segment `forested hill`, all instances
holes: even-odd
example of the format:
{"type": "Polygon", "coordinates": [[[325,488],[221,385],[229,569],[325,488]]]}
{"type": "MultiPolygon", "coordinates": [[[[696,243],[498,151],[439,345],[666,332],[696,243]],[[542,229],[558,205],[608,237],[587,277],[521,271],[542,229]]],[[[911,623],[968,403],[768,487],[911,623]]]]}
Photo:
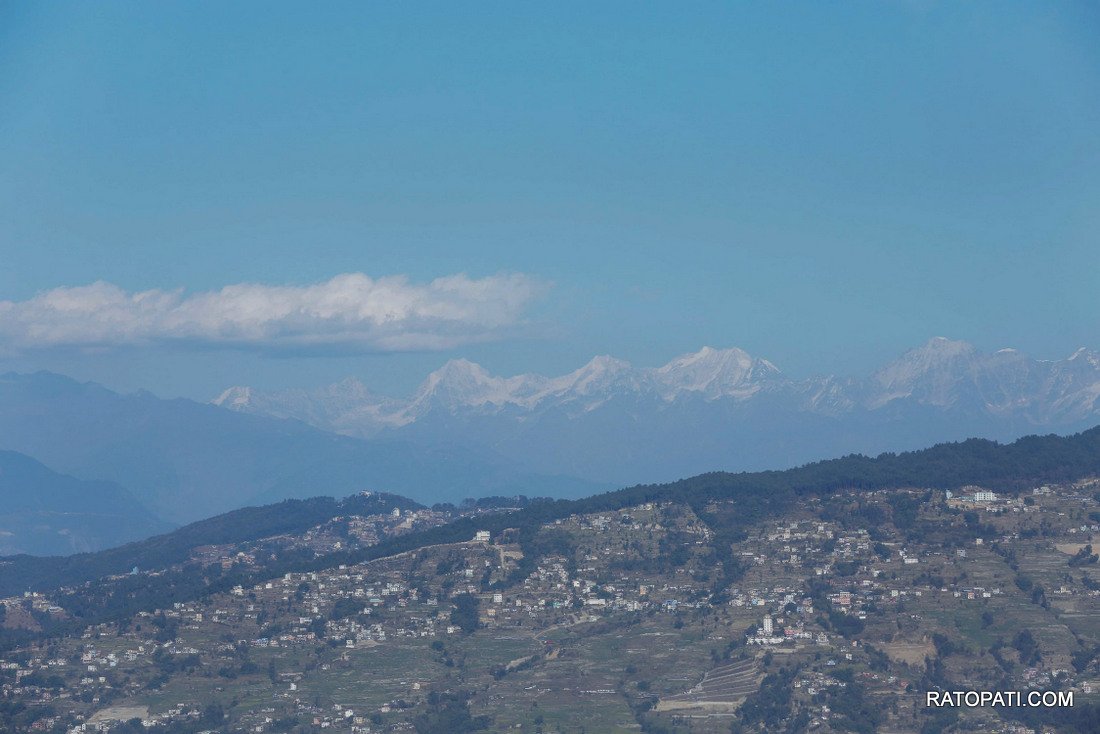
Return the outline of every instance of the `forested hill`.
{"type": "Polygon", "coordinates": [[[780,471],[734,473],[713,472],[661,485],[640,485],[582,499],[539,502],[501,522],[514,528],[530,519],[542,522],[571,514],[606,511],[653,501],[681,501],[693,504],[716,499],[740,499],[762,507],[781,498],[807,494],[823,494],[840,488],[875,489],[909,487],[952,489],[975,484],[1008,494],[1046,482],[1065,482],[1100,474],[1100,426],[1069,436],[1027,436],[1007,445],[983,439],[941,444],[923,450],[872,457],[853,455],[780,471]]]}
{"type": "Polygon", "coordinates": [[[977,485],[1009,493],[1045,482],[1065,482],[1100,473],[1100,430],[1099,426],[1071,436],[1027,436],[1007,445],[982,439],[970,439],[962,442],[939,444],[927,449],[897,454],[887,453],[874,458],[856,455],[813,463],[790,470],[732,474],[719,472],[702,475],[665,486],[682,488],[707,487],[718,493],[743,489],[772,487],[809,493],[825,492],[842,487],[872,489],[896,487],[915,487],[953,489],[967,485],[977,485]]]}
{"type": "MultiPolygon", "coordinates": [[[[802,496],[827,494],[840,488],[873,489],[912,487],[951,489],[972,484],[1010,493],[1046,482],[1064,482],[1100,474],[1100,431],[1099,427],[1071,436],[1026,437],[1006,446],[982,439],[939,445],[925,450],[874,457],[850,456],[787,470],[750,473],[710,473],[662,485],[641,485],[577,500],[537,500],[516,511],[462,518],[446,525],[393,538],[367,548],[290,561],[278,561],[254,570],[235,570],[213,580],[171,572],[145,577],[115,587],[99,582],[69,598],[65,608],[80,608],[77,623],[105,620],[228,589],[239,584],[249,585],[287,573],[361,562],[435,544],[471,540],[476,530],[518,529],[529,564],[541,553],[535,537],[539,526],[570,515],[611,511],[652,501],[676,501],[691,504],[716,533],[716,546],[751,524],[786,510],[802,496]],[[731,512],[711,513],[705,509],[711,500],[735,500],[731,512]]],[[[186,527],[170,535],[109,551],[64,559],[12,557],[0,568],[0,594],[6,595],[31,587],[44,588],[91,579],[95,569],[124,562],[148,569],[178,556],[183,548],[216,541],[218,528],[239,527],[256,512],[270,524],[258,521],[248,535],[259,537],[276,527],[287,533],[291,525],[305,527],[328,514],[351,513],[331,500],[319,499],[243,510],[186,527]],[[292,521],[287,512],[303,514],[292,521]]]]}

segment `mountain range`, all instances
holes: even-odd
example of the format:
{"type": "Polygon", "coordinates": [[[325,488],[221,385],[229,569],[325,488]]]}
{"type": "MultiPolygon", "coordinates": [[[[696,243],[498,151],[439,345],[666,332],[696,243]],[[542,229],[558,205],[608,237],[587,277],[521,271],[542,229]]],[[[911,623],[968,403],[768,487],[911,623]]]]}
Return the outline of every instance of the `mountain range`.
{"type": "Polygon", "coordinates": [[[794,465],[838,454],[906,450],[935,441],[978,436],[1006,441],[1035,431],[1075,431],[1094,424],[1100,415],[1100,354],[1082,348],[1063,360],[1037,360],[1011,348],[985,354],[969,344],[937,336],[862,379],[828,376],[792,379],[770,362],[737,349],[704,348],[656,368],[639,368],[612,357],[598,356],[576,371],[557,377],[528,374],[502,378],[465,359],[452,360],[428,376],[409,399],[378,396],[354,377],[319,389],[266,392],[240,386],[227,389],[212,402],[231,411],[298,420],[324,430],[368,439],[399,438],[420,446],[444,444],[495,451],[514,459],[533,472],[556,472],[613,484],[665,481],[711,469],[753,470],[794,465]]]}

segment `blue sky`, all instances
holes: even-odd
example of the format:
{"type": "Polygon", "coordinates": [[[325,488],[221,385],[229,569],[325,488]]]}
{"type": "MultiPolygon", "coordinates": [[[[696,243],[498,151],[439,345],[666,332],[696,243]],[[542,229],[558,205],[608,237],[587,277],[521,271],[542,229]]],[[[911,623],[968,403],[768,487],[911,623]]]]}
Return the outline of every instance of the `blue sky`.
{"type": "Polygon", "coordinates": [[[1100,13],[1091,4],[913,3],[684,4],[591,3],[383,6],[371,3],[6,3],[0,17],[0,370],[52,369],[116,387],[206,398],[228,384],[314,385],[354,373],[385,392],[402,393],[449,357],[466,356],[499,373],[565,372],[604,352],[649,366],[704,345],[742,347],[793,374],[862,373],[936,334],[965,339],[987,349],[1013,345],[1039,357],[1060,358],[1080,345],[1100,346],[1100,13]],[[416,306],[381,325],[347,325],[347,312],[242,324],[221,288],[252,283],[255,309],[294,309],[391,297],[416,306]],[[148,290],[161,299],[151,312],[132,297],[148,290]],[[97,304],[117,305],[117,319],[104,326],[97,304]],[[110,291],[55,291],[102,281],[110,291]],[[368,278],[316,286],[356,272],[368,278]],[[58,312],[57,294],[80,313],[58,312]]]}

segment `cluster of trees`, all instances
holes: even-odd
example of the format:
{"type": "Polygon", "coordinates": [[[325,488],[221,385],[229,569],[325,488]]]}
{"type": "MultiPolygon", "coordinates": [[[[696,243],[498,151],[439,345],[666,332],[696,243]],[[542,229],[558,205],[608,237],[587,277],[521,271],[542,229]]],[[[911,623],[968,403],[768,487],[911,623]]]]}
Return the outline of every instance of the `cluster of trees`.
{"type": "Polygon", "coordinates": [[[1038,644],[1030,630],[1024,629],[1017,633],[1013,641],[1013,645],[1019,653],[1020,662],[1025,665],[1035,665],[1039,663],[1041,659],[1040,649],[1038,644]]]}
{"type": "Polygon", "coordinates": [[[818,693],[816,702],[828,705],[833,715],[830,725],[832,729],[857,734],[872,734],[877,731],[884,718],[883,706],[885,702],[881,700],[871,701],[863,684],[855,680],[854,671],[850,668],[837,668],[832,676],[846,684],[844,688],[829,687],[818,693]]]}
{"type": "Polygon", "coordinates": [[[1098,555],[1093,553],[1092,545],[1088,544],[1082,548],[1068,561],[1068,565],[1072,568],[1087,565],[1096,564],[1100,558],[1098,555]]]}
{"type": "Polygon", "coordinates": [[[450,621],[466,633],[471,633],[477,630],[479,626],[478,612],[479,608],[479,601],[476,596],[469,594],[459,594],[452,598],[452,602],[455,608],[451,611],[450,621]]]}
{"type": "Polygon", "coordinates": [[[766,675],[758,690],[746,698],[739,709],[740,724],[747,726],[761,725],[764,731],[782,731],[781,724],[790,716],[793,693],[792,685],[799,669],[794,665],[766,675]]]}
{"type": "Polygon", "coordinates": [[[469,708],[470,693],[465,691],[441,692],[432,691],[428,697],[426,711],[413,719],[413,726],[418,734],[440,734],[444,732],[451,734],[466,734],[488,729],[492,720],[486,716],[472,717],[469,708]]]}
{"type": "Polygon", "coordinates": [[[330,620],[335,621],[360,614],[364,608],[363,603],[353,598],[340,598],[334,604],[329,616],[330,620]]]}
{"type": "Polygon", "coordinates": [[[813,602],[814,608],[820,612],[816,622],[825,629],[834,631],[845,637],[851,637],[859,634],[865,629],[865,623],[856,616],[847,614],[836,609],[829,600],[827,596],[830,587],[824,582],[818,579],[812,579],[808,586],[808,594],[813,602]]]}

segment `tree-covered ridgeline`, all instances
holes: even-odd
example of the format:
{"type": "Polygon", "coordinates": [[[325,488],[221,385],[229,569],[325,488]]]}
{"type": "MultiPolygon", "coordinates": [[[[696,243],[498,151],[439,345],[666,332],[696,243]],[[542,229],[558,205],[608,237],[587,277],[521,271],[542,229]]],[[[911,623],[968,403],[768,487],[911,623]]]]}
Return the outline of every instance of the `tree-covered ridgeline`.
{"type": "Polygon", "coordinates": [[[75,617],[67,626],[76,629],[86,624],[119,619],[134,613],[258,583],[291,572],[310,572],[338,565],[360,563],[432,545],[469,541],[477,530],[518,529],[520,542],[534,559],[545,542],[539,540],[539,527],[570,515],[615,511],[649,502],[682,502],[696,509],[721,539],[734,539],[742,530],[788,507],[802,496],[826,496],[840,489],[871,490],[901,487],[954,489],[971,483],[1009,494],[1043,483],[1067,482],[1100,474],[1100,431],[1100,426],[1072,436],[1029,436],[1007,445],[980,439],[938,445],[925,450],[869,457],[854,455],[780,471],[744,473],[713,472],[667,484],[640,485],[578,500],[535,500],[514,511],[461,518],[449,524],[389,539],[371,547],[310,557],[283,556],[258,568],[237,568],[224,573],[197,568],[194,564],[155,576],[142,576],[107,582],[93,579],[126,571],[132,565],[151,569],[165,563],[178,563],[194,545],[249,540],[310,527],[337,515],[386,511],[402,500],[390,495],[359,496],[341,501],[317,498],[237,511],[189,526],[173,533],[112,550],[63,558],[11,557],[0,568],[0,594],[21,591],[21,583],[44,588],[90,581],[88,586],[59,600],[75,617]],[[718,514],[703,510],[712,501],[731,501],[732,510],[718,514]]]}

